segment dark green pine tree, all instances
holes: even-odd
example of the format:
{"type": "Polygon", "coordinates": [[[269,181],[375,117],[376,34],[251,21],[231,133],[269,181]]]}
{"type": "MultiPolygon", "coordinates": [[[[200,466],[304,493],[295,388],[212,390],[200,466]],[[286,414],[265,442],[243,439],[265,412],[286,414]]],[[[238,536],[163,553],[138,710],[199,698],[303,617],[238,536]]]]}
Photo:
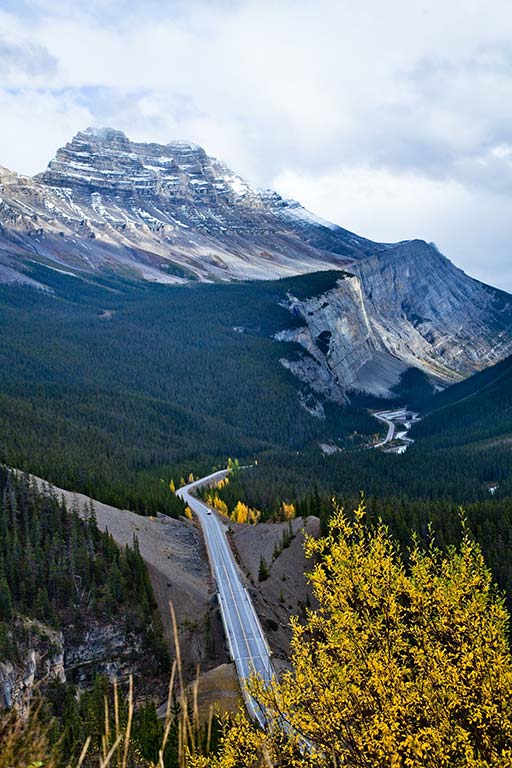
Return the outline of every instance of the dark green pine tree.
{"type": "Polygon", "coordinates": [[[5,576],[0,576],[0,621],[8,621],[12,620],[13,614],[13,602],[9,585],[5,576]]]}
{"type": "Polygon", "coordinates": [[[258,580],[261,582],[267,579],[269,575],[269,570],[268,565],[265,559],[261,555],[258,573],[258,580]]]}

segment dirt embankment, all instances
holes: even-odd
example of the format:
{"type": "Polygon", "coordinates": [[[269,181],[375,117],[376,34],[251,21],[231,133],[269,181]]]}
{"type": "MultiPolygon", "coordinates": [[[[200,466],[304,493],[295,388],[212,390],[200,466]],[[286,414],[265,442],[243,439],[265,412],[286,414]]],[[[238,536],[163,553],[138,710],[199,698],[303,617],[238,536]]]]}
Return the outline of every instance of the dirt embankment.
{"type": "MultiPolygon", "coordinates": [[[[207,556],[201,532],[194,524],[184,519],[175,520],[163,515],[156,517],[144,517],[127,510],[121,510],[98,501],[92,500],[99,529],[110,533],[119,546],[133,545],[134,537],[137,538],[141,554],[147,564],[172,657],[174,656],[174,644],[169,602],[173,603],[179,628],[180,642],[185,678],[191,680],[195,678],[198,664],[202,672],[208,673],[220,664],[225,685],[231,696],[222,696],[221,709],[235,710],[238,705],[238,690],[233,665],[227,664],[228,658],[220,615],[215,597],[212,591],[212,583],[207,556]]],[[[63,497],[69,509],[75,508],[83,517],[88,514],[90,499],[82,494],[54,488],[56,494],[63,497]]],[[[205,684],[211,698],[210,674],[206,679],[205,684]]],[[[39,487],[47,486],[44,480],[34,477],[39,487]]]]}
{"type": "Polygon", "coordinates": [[[274,665],[278,671],[286,666],[289,655],[291,635],[289,621],[291,615],[298,615],[304,618],[306,608],[314,602],[305,574],[313,565],[306,560],[303,547],[304,539],[304,530],[309,534],[316,537],[320,532],[320,521],[314,517],[304,519],[300,518],[286,523],[264,523],[256,525],[245,525],[231,524],[231,541],[240,566],[248,579],[251,595],[274,656],[274,665]],[[268,576],[263,581],[259,581],[261,557],[268,568],[268,576]],[[282,546],[288,541],[288,546],[282,546]]]}

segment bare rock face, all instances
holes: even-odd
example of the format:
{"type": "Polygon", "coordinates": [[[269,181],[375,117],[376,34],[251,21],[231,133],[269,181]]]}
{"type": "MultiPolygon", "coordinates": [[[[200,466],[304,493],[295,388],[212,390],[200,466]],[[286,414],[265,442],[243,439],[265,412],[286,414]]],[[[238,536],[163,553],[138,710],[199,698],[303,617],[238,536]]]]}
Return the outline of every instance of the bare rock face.
{"type": "Polygon", "coordinates": [[[13,649],[13,654],[0,660],[0,708],[15,708],[23,717],[28,714],[35,692],[44,690],[51,681],[74,683],[80,691],[91,687],[97,674],[105,675],[122,683],[127,681],[130,675],[136,677],[138,684],[163,694],[165,682],[149,673],[142,636],[127,632],[124,622],[92,619],[88,617],[82,626],[67,624],[60,632],[37,620],[19,617],[12,624],[8,637],[13,649]]]}
{"type": "MultiPolygon", "coordinates": [[[[360,282],[354,275],[344,275],[338,282],[336,288],[322,295],[301,302],[290,296],[289,309],[303,318],[305,323],[304,327],[290,331],[286,334],[278,334],[277,338],[283,340],[294,340],[303,346],[315,362],[318,369],[317,380],[322,382],[322,390],[332,399],[344,399],[344,391],[355,384],[357,371],[372,358],[372,352],[379,341],[374,339],[371,327],[365,309],[360,282]],[[325,388],[324,381],[329,382],[329,389],[325,388]],[[332,388],[337,384],[338,392],[332,388]]],[[[289,364],[290,369],[300,375],[300,367],[289,364]]],[[[304,369],[308,363],[303,359],[304,369]]]]}
{"type": "Polygon", "coordinates": [[[65,657],[65,666],[67,679],[83,687],[89,687],[98,673],[107,675],[111,679],[127,679],[134,666],[134,658],[141,653],[141,643],[139,638],[129,637],[123,627],[112,622],[103,622],[93,621],[82,631],[78,633],[72,641],[68,638],[65,657]]]}
{"type": "Polygon", "coordinates": [[[24,718],[28,713],[36,686],[54,680],[65,682],[66,678],[64,664],[64,635],[37,621],[16,620],[11,627],[12,636],[11,641],[16,649],[13,658],[0,661],[0,708],[16,708],[24,718]]]}
{"type": "Polygon", "coordinates": [[[512,322],[512,298],[507,294],[500,292],[469,278],[433,247],[421,241],[412,241],[359,264],[357,271],[360,277],[369,313],[374,317],[374,328],[385,341],[387,348],[413,366],[420,360],[424,369],[443,380],[456,379],[497,362],[510,353],[512,322]]]}
{"type": "Polygon", "coordinates": [[[399,381],[401,373],[410,367],[420,368],[440,385],[449,384],[499,361],[512,352],[512,297],[471,279],[453,265],[432,246],[420,241],[412,241],[389,248],[354,265],[352,274],[343,276],[333,289],[322,295],[302,301],[289,297],[289,309],[304,320],[304,326],[278,335],[280,339],[297,341],[309,353],[301,360],[284,362],[303,381],[311,382],[313,367],[317,369],[316,381],[324,395],[330,399],[339,400],[340,391],[358,390],[385,397],[399,381]]]}

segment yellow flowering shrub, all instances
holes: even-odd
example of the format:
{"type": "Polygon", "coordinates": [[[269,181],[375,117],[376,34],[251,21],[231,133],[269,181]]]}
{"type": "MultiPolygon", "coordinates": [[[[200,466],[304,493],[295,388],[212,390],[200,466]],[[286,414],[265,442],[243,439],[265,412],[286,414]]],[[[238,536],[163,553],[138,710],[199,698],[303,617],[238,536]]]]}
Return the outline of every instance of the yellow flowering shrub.
{"type": "Polygon", "coordinates": [[[465,529],[460,547],[441,552],[434,543],[425,549],[415,545],[406,563],[384,525],[366,526],[362,504],[352,518],[336,507],[327,536],[317,540],[306,536],[305,553],[316,560],[309,577],[319,608],[309,611],[305,625],[292,618],[291,670],[267,689],[258,678],[249,682],[251,693],[266,707],[269,723],[266,733],[253,727],[242,714],[226,732],[220,755],[190,765],[214,768],[252,768],[258,766],[346,766],[368,768],[510,768],[512,764],[512,660],[508,639],[508,614],[479,548],[465,529]]]}

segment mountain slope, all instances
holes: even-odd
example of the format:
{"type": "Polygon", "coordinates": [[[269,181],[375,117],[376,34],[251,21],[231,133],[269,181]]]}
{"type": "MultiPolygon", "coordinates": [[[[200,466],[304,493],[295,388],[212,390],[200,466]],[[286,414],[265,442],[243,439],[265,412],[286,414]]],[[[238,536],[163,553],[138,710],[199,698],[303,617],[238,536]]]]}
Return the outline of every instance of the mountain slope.
{"type": "Polygon", "coordinates": [[[343,265],[381,247],[314,216],[293,201],[286,201],[274,192],[256,190],[198,146],[180,142],[164,145],[131,143],[122,132],[109,129],[89,130],[77,134],[69,144],[59,150],[45,172],[31,179],[0,169],[0,276],[4,281],[14,279],[14,273],[24,273],[23,262],[32,259],[74,272],[115,271],[161,282],[176,282],[185,279],[231,280],[236,279],[267,279],[343,265]]]}
{"type": "Polygon", "coordinates": [[[475,450],[486,450],[492,447],[506,447],[512,445],[512,357],[508,357],[497,365],[483,371],[435,396],[428,408],[428,412],[413,430],[413,434],[420,442],[420,446],[429,442],[440,448],[453,446],[458,447],[469,445],[475,450]]]}
{"type": "Polygon", "coordinates": [[[293,201],[285,200],[273,192],[255,190],[218,160],[208,156],[202,148],[182,141],[165,145],[133,143],[121,132],[110,129],[89,129],[76,135],[53,159],[45,172],[31,179],[0,169],[0,281],[48,287],[48,273],[37,269],[38,264],[88,280],[93,274],[106,281],[121,277],[165,283],[254,281],[338,269],[341,281],[327,295],[324,290],[302,302],[291,294],[287,303],[301,325],[278,336],[305,346],[308,356],[283,357],[283,363],[314,390],[337,402],[345,401],[348,389],[388,397],[409,367],[419,368],[441,387],[457,381],[512,354],[512,299],[506,294],[479,283],[452,265],[433,245],[417,240],[391,244],[375,243],[318,218],[293,201]]]}

